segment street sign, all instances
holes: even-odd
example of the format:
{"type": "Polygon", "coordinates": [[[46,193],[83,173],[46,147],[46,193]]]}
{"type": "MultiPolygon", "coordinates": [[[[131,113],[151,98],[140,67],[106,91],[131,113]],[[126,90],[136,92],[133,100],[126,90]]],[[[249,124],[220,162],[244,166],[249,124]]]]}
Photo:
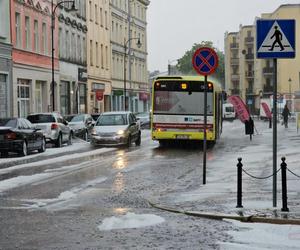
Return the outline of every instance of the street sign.
{"type": "Polygon", "coordinates": [[[201,47],[196,50],[193,56],[192,61],[194,69],[196,70],[198,74],[206,76],[212,74],[216,69],[218,65],[218,57],[215,51],[212,49],[208,47],[201,47]]]}
{"type": "Polygon", "coordinates": [[[268,20],[264,19],[259,19],[261,20],[257,20],[256,27],[256,35],[257,39],[256,42],[257,54],[257,58],[295,58],[295,20],[291,19],[290,20],[282,19],[272,19],[268,20]]]}

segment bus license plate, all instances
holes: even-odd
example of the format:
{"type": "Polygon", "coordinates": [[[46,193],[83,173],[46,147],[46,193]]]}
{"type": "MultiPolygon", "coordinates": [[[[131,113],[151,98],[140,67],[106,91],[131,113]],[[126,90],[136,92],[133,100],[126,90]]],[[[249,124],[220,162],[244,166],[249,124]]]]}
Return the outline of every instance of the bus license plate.
{"type": "Polygon", "coordinates": [[[189,139],[189,135],[176,135],[176,139],[189,139]]]}

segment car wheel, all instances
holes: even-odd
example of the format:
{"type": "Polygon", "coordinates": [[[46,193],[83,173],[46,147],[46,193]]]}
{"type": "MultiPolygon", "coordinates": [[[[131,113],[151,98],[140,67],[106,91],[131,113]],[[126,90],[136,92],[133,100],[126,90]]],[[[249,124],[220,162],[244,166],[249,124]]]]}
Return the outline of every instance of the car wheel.
{"type": "Polygon", "coordinates": [[[136,141],[135,142],[136,146],[140,146],[141,144],[141,133],[139,133],[139,135],[136,141]]]}
{"type": "Polygon", "coordinates": [[[27,156],[28,154],[28,150],[26,141],[23,141],[22,145],[22,149],[20,153],[21,156],[27,156]]]}
{"type": "Polygon", "coordinates": [[[72,132],[69,134],[68,145],[72,145],[73,139],[73,133],[72,132]]]}
{"type": "Polygon", "coordinates": [[[88,141],[88,132],[86,131],[85,130],[83,139],[86,141],[88,141]]]}
{"type": "Polygon", "coordinates": [[[40,153],[45,152],[46,148],[46,142],[44,137],[42,140],[42,143],[40,149],[38,149],[39,154],[40,153]]]}
{"type": "Polygon", "coordinates": [[[5,152],[0,152],[1,158],[2,158],[8,157],[8,152],[4,151],[5,152]]]}
{"type": "Polygon", "coordinates": [[[55,144],[55,146],[59,148],[62,147],[62,136],[60,133],[55,144]]]}
{"type": "Polygon", "coordinates": [[[132,142],[131,141],[131,136],[129,134],[127,142],[127,147],[130,147],[132,142]]]}

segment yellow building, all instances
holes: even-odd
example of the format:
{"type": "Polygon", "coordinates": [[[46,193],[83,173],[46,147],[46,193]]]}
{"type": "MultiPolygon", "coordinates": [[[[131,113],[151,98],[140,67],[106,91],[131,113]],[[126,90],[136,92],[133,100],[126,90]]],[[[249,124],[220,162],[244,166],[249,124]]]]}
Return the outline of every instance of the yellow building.
{"type": "Polygon", "coordinates": [[[88,105],[88,113],[94,113],[107,111],[111,110],[110,104],[111,102],[110,98],[111,94],[111,60],[110,31],[111,25],[110,17],[109,0],[87,0],[87,24],[88,28],[87,39],[87,67],[88,89],[88,95],[87,99],[88,105]]]}
{"type": "Polygon", "coordinates": [[[147,57],[147,47],[146,26],[147,28],[146,16],[147,8],[150,3],[148,0],[124,0],[120,1],[114,0],[110,0],[111,22],[111,44],[112,86],[111,106],[113,110],[130,110],[134,112],[141,112],[149,110],[150,102],[150,90],[148,82],[147,57]],[[126,109],[125,107],[125,103],[124,96],[126,96],[126,109]]]}
{"type": "MultiPolygon", "coordinates": [[[[225,32],[225,86],[226,90],[229,95],[237,95],[241,96],[249,108],[252,114],[257,114],[259,110],[261,98],[268,98],[272,95],[274,83],[273,78],[274,67],[272,59],[256,59],[256,18],[253,25],[240,26],[238,32],[225,32]]],[[[293,97],[295,92],[300,91],[300,50],[296,48],[296,57],[293,59],[277,59],[277,84],[278,92],[288,104],[291,103],[291,109],[294,110],[293,105],[293,97]]],[[[300,27],[298,24],[300,20],[300,4],[287,4],[279,6],[273,13],[265,13],[260,16],[264,19],[296,19],[296,47],[300,40],[300,27]]]]}

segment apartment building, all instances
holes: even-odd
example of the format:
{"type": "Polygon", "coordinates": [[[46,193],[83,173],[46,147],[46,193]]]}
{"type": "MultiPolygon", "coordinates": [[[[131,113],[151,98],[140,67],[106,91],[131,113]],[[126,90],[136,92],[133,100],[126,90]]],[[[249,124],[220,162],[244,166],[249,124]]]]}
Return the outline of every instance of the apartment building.
{"type": "Polygon", "coordinates": [[[60,111],[63,115],[67,114],[86,113],[88,109],[87,101],[88,97],[87,76],[87,37],[88,27],[87,29],[86,1],[75,0],[75,5],[76,11],[72,11],[72,2],[66,2],[58,6],[60,6],[57,12],[58,25],[55,31],[59,30],[59,37],[58,44],[55,44],[55,48],[59,48],[59,85],[55,88],[59,98],[55,100],[59,103],[54,107],[58,107],[56,110],[60,111]]]}
{"type": "Polygon", "coordinates": [[[0,21],[1,25],[0,34],[0,118],[11,116],[13,112],[12,109],[12,100],[8,97],[12,96],[12,49],[10,31],[10,2],[6,0],[0,0],[0,21]]]}
{"type": "MultiPolygon", "coordinates": [[[[252,114],[259,113],[261,98],[269,98],[272,96],[274,83],[273,79],[274,67],[272,59],[256,59],[256,18],[253,25],[240,26],[238,32],[225,32],[225,86],[226,90],[229,95],[238,95],[242,97],[252,114]]],[[[296,49],[296,57],[293,59],[277,59],[277,80],[278,96],[285,100],[289,105],[293,112],[293,101],[294,93],[300,90],[300,52],[296,49]]],[[[286,4],[280,6],[272,13],[265,13],[260,16],[264,19],[295,19],[297,24],[300,20],[300,4],[286,4]]],[[[296,47],[300,40],[300,27],[296,25],[296,47]]]]}
{"type": "Polygon", "coordinates": [[[134,112],[148,111],[150,104],[150,100],[147,65],[147,47],[146,26],[147,28],[146,15],[147,7],[151,2],[147,0],[110,0],[111,22],[111,57],[112,73],[111,71],[112,85],[111,108],[113,110],[130,110],[134,112]],[[125,102],[124,95],[126,99],[125,102]]]}
{"type": "Polygon", "coordinates": [[[109,0],[89,0],[87,8],[87,24],[88,28],[87,39],[87,65],[88,87],[88,113],[97,113],[111,110],[111,98],[110,100],[111,92],[111,57],[110,34],[110,21],[109,0]]]}
{"type": "MultiPolygon", "coordinates": [[[[10,8],[11,41],[13,46],[12,53],[13,66],[12,93],[10,96],[12,104],[12,116],[26,117],[29,112],[47,112],[51,107],[50,98],[51,68],[51,43],[49,43],[51,31],[51,5],[48,1],[26,0],[10,0],[10,8]]],[[[57,41],[58,32],[54,32],[55,41],[57,41]]],[[[55,67],[57,73],[58,68],[58,62],[56,60],[55,67]]],[[[58,81],[58,75],[56,72],[54,80],[58,81]]]]}

